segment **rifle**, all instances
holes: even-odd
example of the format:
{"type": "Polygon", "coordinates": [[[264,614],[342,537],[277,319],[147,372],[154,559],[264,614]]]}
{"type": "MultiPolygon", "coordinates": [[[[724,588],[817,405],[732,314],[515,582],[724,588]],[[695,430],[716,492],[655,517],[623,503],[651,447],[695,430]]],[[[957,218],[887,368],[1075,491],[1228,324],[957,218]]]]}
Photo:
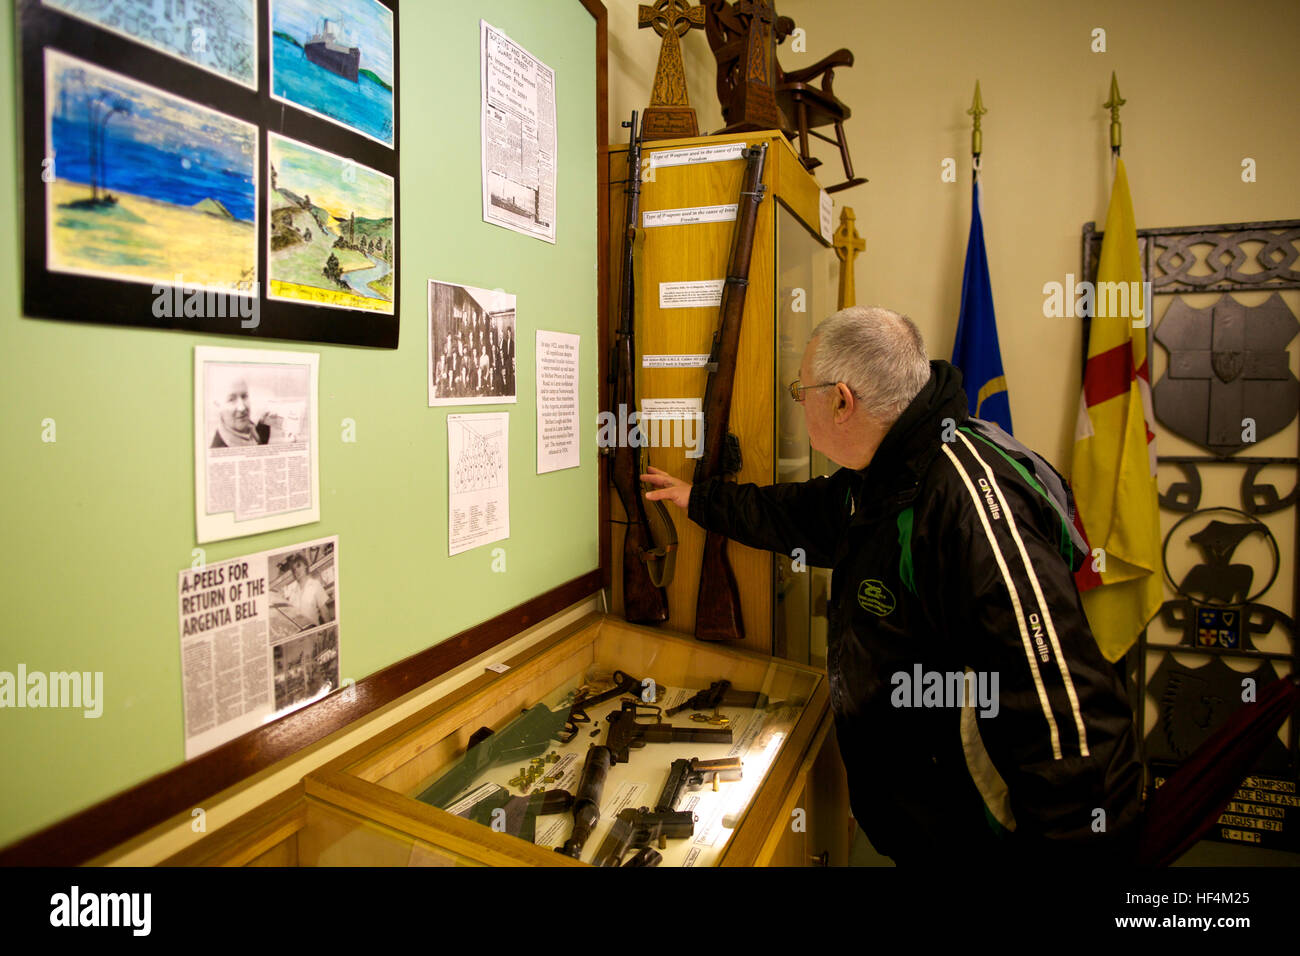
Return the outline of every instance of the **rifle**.
{"type": "MultiPolygon", "coordinates": [[[[768,143],[748,147],[743,154],[747,163],[739,198],[734,239],[720,306],[720,321],[711,348],[708,379],[703,406],[704,434],[703,451],[694,471],[694,483],[738,472],[742,468],[739,442],[729,431],[729,415],[737,362],[737,355],[758,212],[765,190],[762,180],[768,143]]],[[[726,537],[708,530],[705,542],[696,612],[695,636],[702,640],[741,640],[744,633],[737,582],[726,555],[726,537]]]]}
{"type": "MultiPolygon", "coordinates": [[[[662,524],[667,530],[668,544],[656,548],[640,484],[642,437],[637,423],[627,441],[615,438],[611,477],[627,518],[623,550],[622,573],[624,614],[629,623],[658,624],[669,618],[665,585],[671,582],[676,548],[676,530],[662,501],[653,502],[662,524]]],[[[619,326],[610,365],[610,380],[613,385],[613,416],[627,420],[636,409],[634,321],[635,316],[634,247],[639,217],[641,141],[637,128],[637,113],[633,111],[631,121],[621,125],[631,128],[627,162],[625,229],[619,292],[619,326]]]]}
{"type": "Polygon", "coordinates": [[[689,742],[704,743],[733,743],[733,738],[731,729],[701,729],[675,726],[663,722],[660,716],[660,708],[641,704],[634,701],[623,701],[620,711],[612,713],[606,718],[608,726],[606,745],[611,754],[613,763],[628,763],[630,748],[642,748],[648,743],[689,742]],[[639,723],[636,719],[639,711],[653,711],[655,718],[654,723],[639,723]]]}
{"type": "Polygon", "coordinates": [[[760,692],[747,692],[735,690],[727,680],[713,681],[708,689],[699,691],[684,702],[665,711],[665,716],[670,717],[686,709],[707,710],[715,710],[722,706],[749,708],[759,708],[766,707],[768,702],[767,696],[760,692]]]}

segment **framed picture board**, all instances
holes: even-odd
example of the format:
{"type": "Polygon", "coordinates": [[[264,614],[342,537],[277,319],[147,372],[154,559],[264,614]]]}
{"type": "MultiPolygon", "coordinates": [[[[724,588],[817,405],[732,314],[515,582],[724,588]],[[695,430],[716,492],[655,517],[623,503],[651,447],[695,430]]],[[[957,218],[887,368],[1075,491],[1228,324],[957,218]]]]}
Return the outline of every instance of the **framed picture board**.
{"type": "Polygon", "coordinates": [[[210,0],[202,4],[143,3],[138,0],[20,0],[24,314],[56,319],[395,348],[398,342],[400,283],[398,148],[398,0],[331,0],[328,10],[311,0],[210,0]]]}

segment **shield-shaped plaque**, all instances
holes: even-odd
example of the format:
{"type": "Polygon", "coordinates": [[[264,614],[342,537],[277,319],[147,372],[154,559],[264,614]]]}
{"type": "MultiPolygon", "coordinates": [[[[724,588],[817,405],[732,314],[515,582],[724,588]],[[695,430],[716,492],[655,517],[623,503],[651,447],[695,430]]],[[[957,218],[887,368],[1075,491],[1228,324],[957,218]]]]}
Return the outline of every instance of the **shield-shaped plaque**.
{"type": "Polygon", "coordinates": [[[1287,427],[1300,408],[1300,383],[1290,370],[1287,346],[1300,328],[1295,316],[1276,292],[1260,306],[1246,307],[1226,293],[1209,308],[1195,309],[1176,297],[1155,331],[1155,339],[1169,351],[1168,369],[1153,390],[1154,414],[1166,428],[1218,455],[1233,454],[1252,441],[1259,441],[1287,427]]]}

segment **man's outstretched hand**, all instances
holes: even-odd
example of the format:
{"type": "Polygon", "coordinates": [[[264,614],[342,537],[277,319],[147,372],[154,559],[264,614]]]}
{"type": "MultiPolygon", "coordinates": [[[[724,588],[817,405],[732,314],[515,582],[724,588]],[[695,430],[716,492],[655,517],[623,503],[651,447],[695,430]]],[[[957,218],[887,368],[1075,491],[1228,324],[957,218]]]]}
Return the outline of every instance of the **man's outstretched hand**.
{"type": "Polygon", "coordinates": [[[692,485],[665,472],[652,466],[648,466],[648,473],[639,476],[644,483],[655,486],[655,490],[646,493],[646,500],[667,500],[684,510],[688,508],[692,485]]]}

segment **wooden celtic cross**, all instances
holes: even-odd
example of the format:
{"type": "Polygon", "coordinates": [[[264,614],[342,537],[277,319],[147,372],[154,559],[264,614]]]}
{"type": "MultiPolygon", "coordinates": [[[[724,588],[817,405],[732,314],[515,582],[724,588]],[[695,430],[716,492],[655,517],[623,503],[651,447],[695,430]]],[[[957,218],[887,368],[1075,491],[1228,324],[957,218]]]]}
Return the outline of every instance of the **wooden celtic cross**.
{"type": "Polygon", "coordinates": [[[653,5],[641,4],[638,9],[639,28],[652,27],[662,40],[650,106],[645,110],[643,121],[643,138],[649,140],[697,136],[698,128],[694,110],[690,107],[680,43],[681,39],[692,29],[703,29],[705,22],[705,8],[701,5],[691,6],[689,0],[657,0],[653,5]]]}

